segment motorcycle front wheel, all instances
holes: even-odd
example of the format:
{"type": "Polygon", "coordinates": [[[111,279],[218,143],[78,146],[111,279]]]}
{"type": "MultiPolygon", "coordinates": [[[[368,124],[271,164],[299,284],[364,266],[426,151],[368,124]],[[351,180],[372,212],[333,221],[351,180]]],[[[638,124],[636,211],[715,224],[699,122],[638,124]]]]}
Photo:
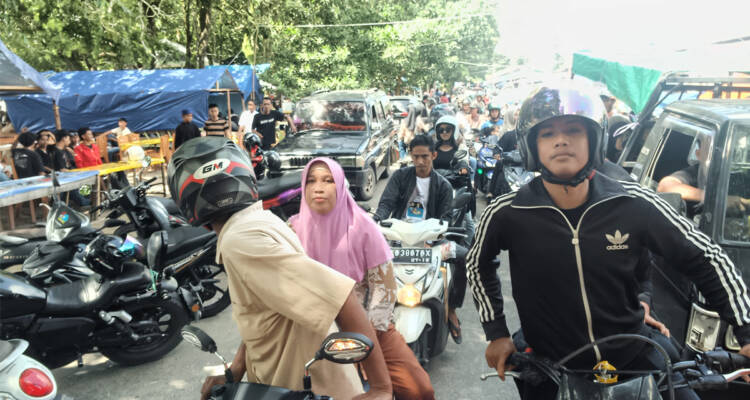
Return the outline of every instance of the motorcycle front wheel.
{"type": "MultiPolygon", "coordinates": [[[[193,278],[199,280],[203,289],[199,293],[203,307],[201,315],[202,318],[208,318],[216,315],[228,307],[231,302],[228,285],[228,279],[227,274],[223,265],[203,265],[195,268],[193,278]]],[[[189,284],[180,284],[190,290],[189,284]]]]}
{"type": "Polygon", "coordinates": [[[128,324],[134,333],[143,337],[134,344],[115,347],[100,348],[100,352],[109,359],[119,364],[131,366],[158,360],[167,354],[181,342],[181,328],[189,322],[188,316],[182,305],[172,299],[155,298],[130,305],[123,308],[134,318],[128,324]]]}

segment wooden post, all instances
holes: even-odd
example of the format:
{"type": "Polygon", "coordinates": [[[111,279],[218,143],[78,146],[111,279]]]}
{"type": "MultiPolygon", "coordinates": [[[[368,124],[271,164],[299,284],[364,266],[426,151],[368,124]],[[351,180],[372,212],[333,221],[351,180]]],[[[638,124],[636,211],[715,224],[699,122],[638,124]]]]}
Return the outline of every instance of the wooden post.
{"type": "Polygon", "coordinates": [[[59,108],[57,104],[53,100],[53,106],[55,121],[56,129],[60,130],[61,128],[61,121],[59,112],[59,108]]]}

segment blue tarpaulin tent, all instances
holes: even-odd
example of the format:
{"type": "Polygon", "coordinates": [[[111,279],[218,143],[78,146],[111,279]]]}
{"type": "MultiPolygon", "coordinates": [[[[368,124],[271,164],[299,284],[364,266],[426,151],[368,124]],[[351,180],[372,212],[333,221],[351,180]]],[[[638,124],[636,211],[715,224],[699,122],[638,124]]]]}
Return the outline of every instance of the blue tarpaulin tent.
{"type": "MultiPolygon", "coordinates": [[[[255,98],[259,100],[263,99],[263,94],[260,83],[252,65],[219,65],[217,66],[208,66],[207,69],[214,69],[216,68],[227,69],[235,80],[245,99],[251,98],[251,93],[255,92],[255,98]]],[[[262,64],[254,67],[261,73],[268,68],[269,64],[262,64]]]]}
{"type": "MultiPolygon", "coordinates": [[[[227,69],[210,69],[87,71],[61,72],[49,77],[49,81],[61,87],[59,105],[63,129],[73,129],[88,126],[95,132],[107,131],[117,126],[117,118],[126,118],[131,131],[172,130],[181,122],[181,109],[192,109],[195,121],[200,127],[207,118],[208,99],[210,92],[237,90],[238,86],[227,69]]],[[[54,120],[50,97],[45,95],[20,95],[4,98],[10,118],[16,128],[26,127],[33,131],[54,128],[54,120]]]]}
{"type": "Polygon", "coordinates": [[[7,95],[16,94],[20,92],[43,92],[50,96],[53,100],[58,101],[60,94],[60,90],[33,68],[6,47],[4,43],[0,39],[0,96],[7,95]]]}

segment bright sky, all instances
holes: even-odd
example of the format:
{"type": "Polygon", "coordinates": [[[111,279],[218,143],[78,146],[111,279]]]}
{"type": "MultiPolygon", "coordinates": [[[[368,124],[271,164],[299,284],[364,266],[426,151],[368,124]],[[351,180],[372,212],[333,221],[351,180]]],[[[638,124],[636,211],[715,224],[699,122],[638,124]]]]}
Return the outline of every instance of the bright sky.
{"type": "Polygon", "coordinates": [[[495,13],[500,33],[499,52],[512,57],[524,56],[535,66],[546,68],[551,64],[553,53],[558,52],[567,56],[578,50],[623,50],[637,52],[650,46],[666,49],[681,49],[728,39],[750,36],[750,0],[497,0],[495,13]]]}

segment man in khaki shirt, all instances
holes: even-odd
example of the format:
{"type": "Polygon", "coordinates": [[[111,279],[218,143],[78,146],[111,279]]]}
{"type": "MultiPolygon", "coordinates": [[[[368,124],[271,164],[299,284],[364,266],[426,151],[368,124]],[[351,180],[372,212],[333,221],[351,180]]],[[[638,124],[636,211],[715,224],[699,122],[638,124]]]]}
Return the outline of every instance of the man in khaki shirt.
{"type": "MultiPolygon", "coordinates": [[[[228,219],[219,235],[217,261],[224,264],[229,277],[229,289],[232,294],[232,311],[245,345],[245,367],[248,380],[301,391],[305,363],[311,359],[327,335],[336,330],[334,321],[354,286],[353,280],[306,256],[298,238],[288,226],[270,212],[263,210],[262,203],[258,202],[228,219]]],[[[363,391],[354,366],[322,361],[315,364],[311,371],[314,392],[348,400],[363,391]]]]}
{"type": "MultiPolygon", "coordinates": [[[[311,369],[312,390],[317,394],[332,396],[337,399],[392,400],[392,385],[375,332],[353,290],[354,281],[306,256],[296,235],[283,221],[261,207],[251,161],[233,142],[221,137],[200,137],[186,142],[174,153],[169,165],[169,185],[172,195],[180,209],[191,224],[209,227],[218,234],[217,261],[225,265],[233,304],[233,315],[241,334],[242,342],[231,366],[233,377],[246,377],[250,381],[297,390],[303,389],[304,364],[313,358],[328,333],[336,330],[336,324],[342,331],[362,333],[375,343],[370,356],[361,363],[369,379],[370,390],[364,394],[354,367],[325,361],[317,362],[311,369]]],[[[207,378],[202,389],[202,399],[207,398],[213,385],[225,383],[222,375],[207,378]]]]}

